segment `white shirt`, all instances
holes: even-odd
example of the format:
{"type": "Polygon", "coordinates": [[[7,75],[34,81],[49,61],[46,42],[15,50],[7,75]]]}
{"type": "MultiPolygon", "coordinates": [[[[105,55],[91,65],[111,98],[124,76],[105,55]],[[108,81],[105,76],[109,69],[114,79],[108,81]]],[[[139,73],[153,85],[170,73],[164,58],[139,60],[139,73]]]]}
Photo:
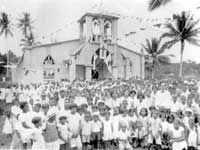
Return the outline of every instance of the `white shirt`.
{"type": "Polygon", "coordinates": [[[25,122],[29,127],[33,127],[32,121],[30,116],[30,112],[24,113],[22,112],[19,116],[18,120],[21,122],[19,123],[21,123],[25,122]]]}
{"type": "Polygon", "coordinates": [[[66,122],[64,125],[59,123],[57,126],[58,126],[58,130],[61,134],[62,138],[66,141],[61,141],[61,144],[64,144],[67,140],[68,142],[69,138],[72,136],[72,132],[71,134],[68,124],[66,122]]]}
{"type": "Polygon", "coordinates": [[[122,140],[126,140],[124,141],[128,140],[128,137],[130,137],[130,133],[129,130],[126,129],[126,131],[124,133],[121,129],[119,132],[119,139],[122,140]]]}
{"type": "Polygon", "coordinates": [[[85,119],[82,119],[81,123],[82,135],[91,135],[92,127],[92,122],[90,121],[86,122],[85,119]]]}
{"type": "Polygon", "coordinates": [[[74,114],[71,114],[71,112],[68,116],[69,127],[71,132],[74,134],[78,134],[80,125],[81,118],[79,114],[78,113],[74,114]]]}
{"type": "Polygon", "coordinates": [[[96,121],[92,121],[92,127],[91,131],[94,132],[100,132],[102,127],[102,123],[100,121],[94,122],[96,121]]]}
{"type": "Polygon", "coordinates": [[[44,138],[42,134],[42,130],[34,127],[32,130],[31,139],[33,139],[33,144],[31,149],[33,150],[40,149],[44,149],[42,150],[46,149],[46,144],[44,138]]]}
{"type": "Polygon", "coordinates": [[[58,106],[60,110],[64,110],[65,108],[65,99],[60,97],[58,102],[58,106]]]}

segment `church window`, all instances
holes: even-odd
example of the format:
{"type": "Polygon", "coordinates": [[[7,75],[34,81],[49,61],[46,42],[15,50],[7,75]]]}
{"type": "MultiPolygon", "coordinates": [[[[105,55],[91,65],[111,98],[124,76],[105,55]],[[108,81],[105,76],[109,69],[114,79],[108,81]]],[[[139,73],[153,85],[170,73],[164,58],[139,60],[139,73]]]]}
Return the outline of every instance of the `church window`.
{"type": "Polygon", "coordinates": [[[43,64],[46,65],[54,65],[55,64],[53,58],[49,55],[44,59],[43,64]]]}
{"type": "Polygon", "coordinates": [[[110,21],[108,19],[106,22],[105,20],[104,27],[104,35],[108,38],[110,38],[112,35],[112,25],[110,21]]]}
{"type": "Polygon", "coordinates": [[[94,18],[92,22],[92,29],[93,35],[92,40],[94,41],[98,41],[100,37],[100,32],[101,34],[100,29],[100,21],[98,19],[94,18]]]}

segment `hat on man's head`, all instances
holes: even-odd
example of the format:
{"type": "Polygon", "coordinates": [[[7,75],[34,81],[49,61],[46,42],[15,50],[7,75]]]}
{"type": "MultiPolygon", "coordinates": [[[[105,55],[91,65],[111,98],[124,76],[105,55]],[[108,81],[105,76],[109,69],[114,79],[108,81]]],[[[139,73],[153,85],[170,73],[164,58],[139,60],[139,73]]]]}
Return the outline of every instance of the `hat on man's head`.
{"type": "Polygon", "coordinates": [[[47,119],[49,119],[55,116],[56,116],[56,111],[52,109],[50,109],[47,113],[47,119]]]}

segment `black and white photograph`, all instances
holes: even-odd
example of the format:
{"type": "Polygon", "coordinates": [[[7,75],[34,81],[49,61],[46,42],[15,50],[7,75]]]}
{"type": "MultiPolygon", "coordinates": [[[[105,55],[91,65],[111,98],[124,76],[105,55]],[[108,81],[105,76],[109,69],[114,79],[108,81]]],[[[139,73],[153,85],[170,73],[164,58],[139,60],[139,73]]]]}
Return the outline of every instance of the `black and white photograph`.
{"type": "Polygon", "coordinates": [[[0,0],[0,150],[200,150],[200,0],[0,0]]]}

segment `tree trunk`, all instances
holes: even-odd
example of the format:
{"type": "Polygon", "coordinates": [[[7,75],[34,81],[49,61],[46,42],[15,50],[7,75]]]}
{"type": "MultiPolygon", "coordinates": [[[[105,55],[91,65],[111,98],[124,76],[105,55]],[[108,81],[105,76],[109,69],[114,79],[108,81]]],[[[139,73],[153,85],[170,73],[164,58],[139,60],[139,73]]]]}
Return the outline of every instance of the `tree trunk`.
{"type": "Polygon", "coordinates": [[[181,41],[181,46],[180,59],[180,63],[179,74],[179,78],[182,79],[183,65],[183,53],[185,44],[184,41],[181,41]]]}
{"type": "Polygon", "coordinates": [[[9,70],[8,66],[9,62],[9,54],[8,45],[7,36],[5,34],[5,48],[7,52],[6,53],[6,58],[7,56],[6,61],[7,59],[6,64],[6,76],[8,79],[9,74],[9,70]]]}
{"type": "Polygon", "coordinates": [[[155,68],[152,68],[152,72],[151,76],[153,77],[150,78],[154,79],[155,77],[155,68]]]}

